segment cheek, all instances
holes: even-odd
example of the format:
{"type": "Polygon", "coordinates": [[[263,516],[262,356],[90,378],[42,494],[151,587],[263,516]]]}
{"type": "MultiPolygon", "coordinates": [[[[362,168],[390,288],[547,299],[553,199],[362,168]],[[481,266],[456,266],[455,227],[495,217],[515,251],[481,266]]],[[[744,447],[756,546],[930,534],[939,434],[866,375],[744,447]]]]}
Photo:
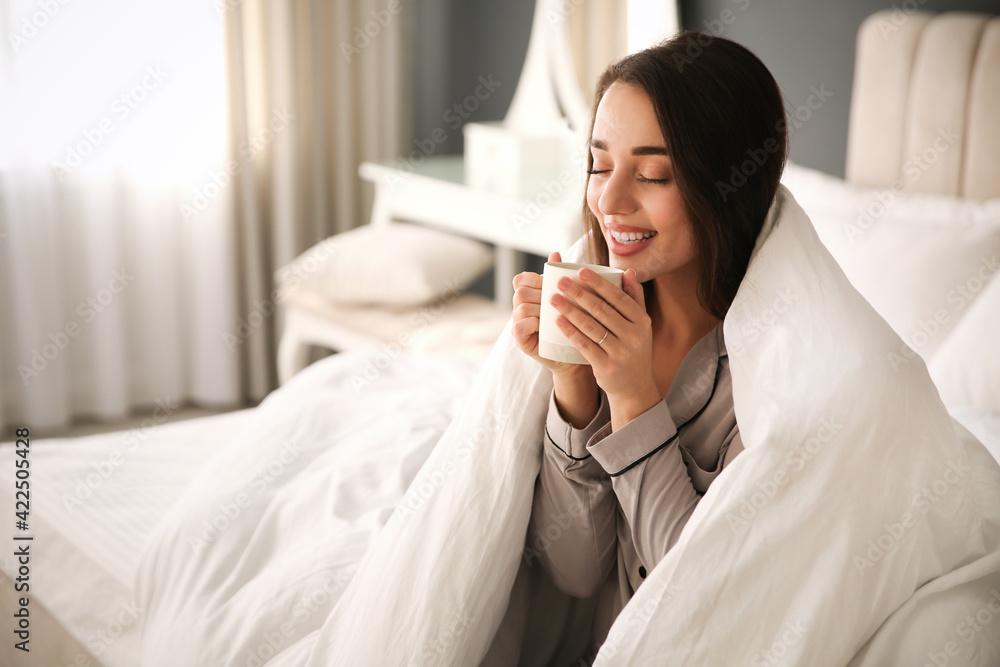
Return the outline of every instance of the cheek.
{"type": "Polygon", "coordinates": [[[682,215],[677,219],[677,233],[681,253],[686,259],[691,260],[696,259],[697,255],[693,230],[692,226],[686,216],[682,215]]]}
{"type": "Polygon", "coordinates": [[[660,220],[659,228],[668,235],[681,239],[689,235],[690,227],[682,200],[676,193],[671,192],[651,203],[649,207],[656,219],[660,220]]]}

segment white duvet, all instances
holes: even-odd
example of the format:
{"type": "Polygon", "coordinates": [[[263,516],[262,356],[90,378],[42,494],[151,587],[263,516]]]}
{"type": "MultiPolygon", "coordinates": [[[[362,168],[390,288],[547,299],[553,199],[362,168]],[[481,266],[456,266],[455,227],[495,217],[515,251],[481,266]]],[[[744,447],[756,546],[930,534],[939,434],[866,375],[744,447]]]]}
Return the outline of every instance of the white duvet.
{"type": "MultiPolygon", "coordinates": [[[[713,482],[672,551],[655,567],[614,625],[597,659],[602,665],[1000,665],[1000,468],[979,442],[949,417],[919,357],[895,368],[886,357],[903,343],[847,282],[788,191],[781,187],[725,326],[737,416],[746,450],[713,482]]],[[[457,415],[384,525],[408,467],[422,456],[400,442],[399,478],[364,477],[370,456],[394,456],[391,446],[370,454],[362,444],[317,442],[306,427],[293,433],[247,429],[209,463],[145,548],[136,583],[138,602],[146,608],[142,665],[462,665],[567,664],[587,639],[565,629],[586,627],[586,608],[553,593],[522,553],[542,441],[541,432],[550,380],[504,334],[457,415]],[[281,471],[258,490],[246,480],[267,460],[283,461],[281,471]],[[347,503],[334,495],[346,487],[363,494],[347,503]],[[211,533],[211,520],[226,529],[211,533]]],[[[315,410],[320,406],[284,405],[279,391],[260,410],[315,410]]],[[[385,430],[404,410],[386,406],[385,430]]]]}

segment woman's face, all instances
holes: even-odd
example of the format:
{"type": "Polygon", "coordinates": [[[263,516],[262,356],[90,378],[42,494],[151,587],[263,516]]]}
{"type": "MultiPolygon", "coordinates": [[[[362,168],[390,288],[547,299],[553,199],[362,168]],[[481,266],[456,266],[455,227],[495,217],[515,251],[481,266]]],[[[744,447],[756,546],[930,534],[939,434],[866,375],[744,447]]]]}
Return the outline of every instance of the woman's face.
{"type": "Polygon", "coordinates": [[[645,92],[634,86],[615,82],[607,90],[598,106],[591,142],[593,165],[587,190],[587,204],[598,220],[609,250],[610,266],[622,269],[634,268],[640,283],[682,269],[696,269],[696,256],[691,225],[673,176],[671,162],[652,104],[645,92]]]}

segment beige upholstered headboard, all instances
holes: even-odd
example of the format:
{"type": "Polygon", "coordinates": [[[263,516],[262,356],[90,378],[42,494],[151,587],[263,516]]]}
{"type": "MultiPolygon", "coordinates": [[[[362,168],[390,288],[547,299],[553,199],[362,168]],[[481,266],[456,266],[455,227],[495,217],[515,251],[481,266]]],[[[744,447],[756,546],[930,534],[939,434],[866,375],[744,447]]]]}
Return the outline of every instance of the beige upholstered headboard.
{"type": "Polygon", "coordinates": [[[915,12],[909,15],[898,10],[878,12],[865,20],[858,33],[847,152],[846,179],[857,186],[876,188],[901,187],[907,191],[954,195],[982,199],[1000,197],[1000,18],[980,14],[915,12]]]}

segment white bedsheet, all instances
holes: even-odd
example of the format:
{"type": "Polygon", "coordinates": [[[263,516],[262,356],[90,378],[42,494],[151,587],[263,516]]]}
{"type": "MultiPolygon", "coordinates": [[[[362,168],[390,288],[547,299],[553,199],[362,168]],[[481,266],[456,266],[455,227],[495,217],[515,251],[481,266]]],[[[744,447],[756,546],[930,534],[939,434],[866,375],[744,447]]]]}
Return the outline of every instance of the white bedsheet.
{"type": "Polygon", "coordinates": [[[142,649],[142,665],[258,665],[322,625],[363,557],[463,401],[481,362],[441,355],[400,355],[389,361],[380,354],[351,353],[333,356],[309,367],[271,395],[253,413],[252,418],[225,441],[159,527],[144,552],[136,588],[137,599],[149,611],[142,649]]]}
{"type": "Polygon", "coordinates": [[[1000,410],[970,406],[961,406],[950,409],[950,414],[964,426],[983,443],[997,461],[1000,461],[1000,410]]]}
{"type": "MultiPolygon", "coordinates": [[[[172,510],[206,461],[247,431],[264,432],[258,412],[267,412],[266,418],[293,431],[311,423],[310,435],[321,448],[339,441],[351,441],[355,447],[386,455],[370,459],[370,474],[397,478],[399,496],[455,412],[480,363],[446,355],[404,355],[386,368],[378,352],[336,355],[320,361],[280,390],[281,409],[249,410],[141,429],[70,439],[32,440],[32,533],[35,537],[32,564],[32,601],[45,607],[66,631],[106,667],[136,667],[140,661],[140,626],[145,610],[133,601],[133,580],[142,548],[158,522],[172,510]]],[[[363,514],[368,479],[345,474],[339,485],[339,510],[349,514],[355,498],[363,514]]],[[[0,470],[13,470],[13,446],[0,443],[0,470]]],[[[12,485],[0,485],[0,507],[13,508],[12,485]]],[[[11,553],[0,559],[0,569],[9,577],[17,570],[11,553]]],[[[10,544],[11,522],[3,522],[0,537],[10,544]]],[[[230,450],[239,455],[239,439],[230,450]]],[[[0,662],[8,649],[0,647],[0,662]]]]}
{"type": "MultiPolygon", "coordinates": [[[[32,440],[30,456],[32,474],[30,532],[33,536],[31,600],[42,605],[61,626],[106,667],[135,667],[138,659],[141,610],[133,604],[131,587],[141,548],[157,522],[171,510],[195,471],[204,461],[206,448],[230,435],[251,412],[241,412],[159,426],[72,439],[32,440]]],[[[14,452],[10,442],[0,446],[0,470],[14,471],[14,452]]],[[[13,484],[0,484],[0,507],[13,508],[13,484]]],[[[9,578],[17,569],[11,551],[7,549],[0,567],[9,578]]],[[[11,545],[12,521],[0,522],[0,539],[11,545]]]]}

